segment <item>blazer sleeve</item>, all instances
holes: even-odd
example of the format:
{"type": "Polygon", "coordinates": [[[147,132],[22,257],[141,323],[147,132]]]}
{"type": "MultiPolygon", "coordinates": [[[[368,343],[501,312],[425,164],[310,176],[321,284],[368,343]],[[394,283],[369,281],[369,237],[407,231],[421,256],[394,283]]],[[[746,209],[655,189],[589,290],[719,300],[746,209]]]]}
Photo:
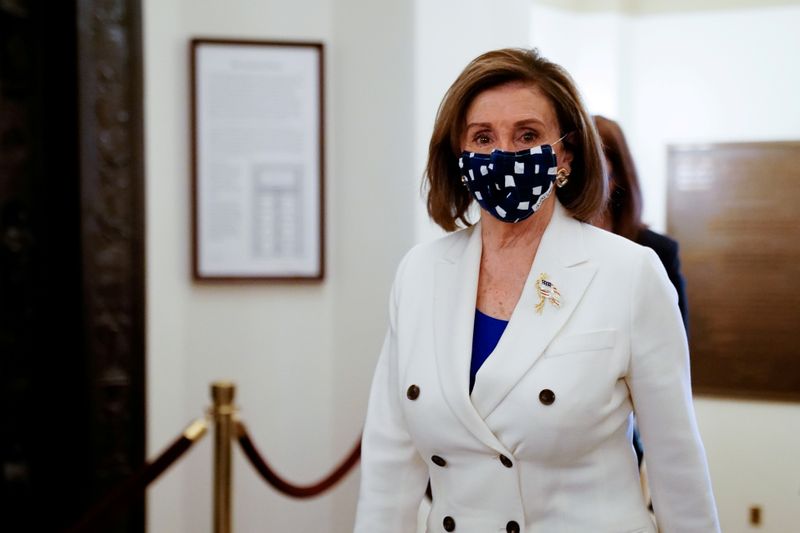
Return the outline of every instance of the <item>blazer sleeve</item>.
{"type": "Polygon", "coordinates": [[[655,253],[648,249],[644,250],[632,293],[631,314],[631,357],[627,380],[644,446],[654,510],[661,533],[706,533],[719,531],[719,524],[704,450],[695,418],[690,381],[689,355],[685,331],[677,303],[676,293],[655,253]]]}
{"type": "Polygon", "coordinates": [[[372,383],[362,441],[361,470],[361,483],[355,523],[355,533],[407,533],[416,531],[418,510],[425,490],[428,477],[427,466],[419,455],[410,437],[401,407],[402,395],[399,372],[397,328],[399,281],[402,263],[393,287],[389,312],[389,325],[372,383]]]}

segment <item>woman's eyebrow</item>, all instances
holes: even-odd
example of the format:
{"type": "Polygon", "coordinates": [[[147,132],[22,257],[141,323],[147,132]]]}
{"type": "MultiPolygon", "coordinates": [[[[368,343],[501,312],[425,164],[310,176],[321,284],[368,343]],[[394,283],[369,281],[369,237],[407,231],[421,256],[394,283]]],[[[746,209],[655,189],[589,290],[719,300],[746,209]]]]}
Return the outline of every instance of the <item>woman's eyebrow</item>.
{"type": "MultiPolygon", "coordinates": [[[[545,126],[544,122],[537,118],[531,117],[516,121],[513,125],[514,127],[518,127],[530,125],[534,125],[545,126]]],[[[492,128],[492,124],[488,122],[475,122],[471,123],[467,123],[466,130],[473,128],[492,128]]]]}
{"type": "Polygon", "coordinates": [[[483,122],[479,122],[481,123],[471,123],[467,124],[466,129],[468,130],[475,127],[484,128],[491,128],[491,123],[483,122]]]}
{"type": "Polygon", "coordinates": [[[544,122],[540,119],[531,117],[515,122],[514,125],[516,127],[524,126],[533,124],[543,126],[545,126],[544,122]]]}

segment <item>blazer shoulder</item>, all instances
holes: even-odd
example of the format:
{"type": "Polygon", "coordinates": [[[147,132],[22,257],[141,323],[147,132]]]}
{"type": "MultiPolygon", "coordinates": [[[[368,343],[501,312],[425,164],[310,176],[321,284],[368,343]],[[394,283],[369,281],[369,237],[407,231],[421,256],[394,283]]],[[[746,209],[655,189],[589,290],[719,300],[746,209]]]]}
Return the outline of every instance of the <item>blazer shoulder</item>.
{"type": "Polygon", "coordinates": [[[478,229],[475,225],[471,227],[459,230],[433,240],[420,243],[414,246],[406,253],[400,264],[410,269],[424,268],[446,257],[456,253],[465,246],[472,233],[478,229]]]}
{"type": "Polygon", "coordinates": [[[596,258],[609,258],[629,262],[647,253],[646,249],[639,244],[628,239],[589,224],[582,223],[584,231],[584,243],[591,255],[596,258]]]}

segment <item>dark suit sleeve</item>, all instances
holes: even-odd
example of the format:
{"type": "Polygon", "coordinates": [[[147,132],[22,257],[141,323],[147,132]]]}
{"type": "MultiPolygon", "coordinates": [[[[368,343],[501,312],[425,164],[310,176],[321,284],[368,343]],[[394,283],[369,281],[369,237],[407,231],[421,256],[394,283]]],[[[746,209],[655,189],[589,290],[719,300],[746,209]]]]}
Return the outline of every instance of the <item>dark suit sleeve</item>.
{"type": "Polygon", "coordinates": [[[675,240],[647,229],[641,232],[638,243],[654,250],[658,256],[664,267],[669,279],[675,288],[678,296],[678,304],[684,325],[688,333],[688,306],[685,288],[685,281],[680,269],[679,246],[675,240]]]}
{"type": "Polygon", "coordinates": [[[674,252],[670,266],[665,265],[669,279],[675,287],[678,294],[678,304],[684,324],[688,333],[688,307],[685,290],[685,281],[680,270],[680,263],[678,247],[678,242],[672,241],[674,244],[674,252]]]}

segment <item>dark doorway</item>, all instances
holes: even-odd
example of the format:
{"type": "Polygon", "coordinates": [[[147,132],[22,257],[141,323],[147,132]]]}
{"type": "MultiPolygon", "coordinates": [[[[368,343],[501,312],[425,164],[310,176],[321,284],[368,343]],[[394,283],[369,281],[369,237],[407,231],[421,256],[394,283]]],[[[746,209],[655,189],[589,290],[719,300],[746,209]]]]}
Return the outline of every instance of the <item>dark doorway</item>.
{"type": "MultiPolygon", "coordinates": [[[[0,422],[0,531],[60,531],[73,524],[106,491],[144,461],[144,295],[142,129],[140,14],[139,1],[88,0],[0,0],[0,394],[3,411],[0,422]]],[[[144,504],[140,501],[106,531],[144,531],[144,504]]]]}

